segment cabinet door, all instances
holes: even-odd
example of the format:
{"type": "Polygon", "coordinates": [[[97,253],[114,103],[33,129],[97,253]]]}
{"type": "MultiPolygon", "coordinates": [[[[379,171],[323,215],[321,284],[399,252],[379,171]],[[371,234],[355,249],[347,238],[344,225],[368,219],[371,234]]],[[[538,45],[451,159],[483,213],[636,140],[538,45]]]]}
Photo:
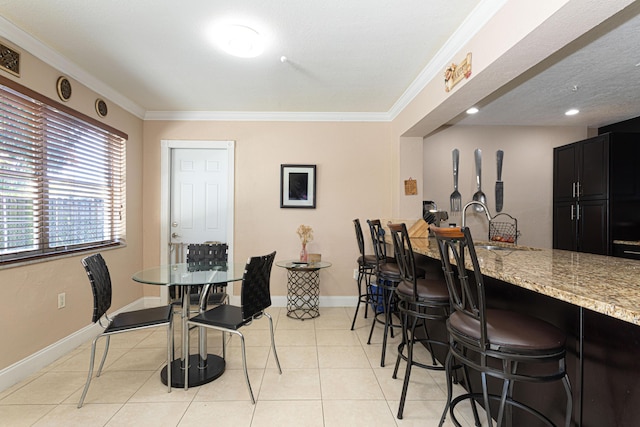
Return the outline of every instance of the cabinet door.
{"type": "Polygon", "coordinates": [[[553,197],[554,201],[568,201],[573,200],[575,196],[574,191],[574,186],[577,181],[578,171],[577,172],[578,142],[565,146],[554,148],[554,167],[553,171],[554,175],[553,184],[553,197]]]}
{"type": "Polygon", "coordinates": [[[583,252],[605,255],[609,255],[608,209],[608,200],[595,200],[593,201],[580,201],[578,208],[579,209],[578,230],[578,251],[583,252]]]}
{"type": "Polygon", "coordinates": [[[581,200],[600,199],[605,199],[609,197],[609,135],[605,134],[580,142],[579,164],[578,169],[580,189],[579,197],[581,200]]]}
{"type": "Polygon", "coordinates": [[[577,223],[575,219],[576,215],[576,206],[575,202],[559,202],[554,203],[553,212],[553,248],[558,249],[576,251],[577,249],[577,223]]]}

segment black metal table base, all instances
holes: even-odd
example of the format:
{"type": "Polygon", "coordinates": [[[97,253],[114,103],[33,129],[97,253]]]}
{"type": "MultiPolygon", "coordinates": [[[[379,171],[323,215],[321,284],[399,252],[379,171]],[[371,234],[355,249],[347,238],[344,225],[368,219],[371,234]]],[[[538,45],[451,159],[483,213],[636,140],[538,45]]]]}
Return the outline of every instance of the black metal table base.
{"type": "MultiPolygon", "coordinates": [[[[210,382],[221,376],[225,370],[225,360],[220,356],[209,354],[207,357],[207,363],[205,368],[199,368],[200,359],[200,355],[190,355],[189,360],[189,387],[199,386],[210,382]]],[[[171,365],[172,371],[172,387],[180,388],[184,388],[184,373],[182,359],[177,359],[172,361],[171,365]]],[[[167,365],[161,371],[161,379],[163,384],[167,385],[167,365]]]]}

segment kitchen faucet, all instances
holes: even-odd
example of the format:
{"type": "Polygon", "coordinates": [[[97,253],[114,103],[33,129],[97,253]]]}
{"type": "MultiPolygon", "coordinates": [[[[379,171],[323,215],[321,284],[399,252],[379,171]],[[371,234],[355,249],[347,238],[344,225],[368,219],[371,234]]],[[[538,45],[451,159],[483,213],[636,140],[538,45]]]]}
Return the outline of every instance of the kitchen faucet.
{"type": "Polygon", "coordinates": [[[478,201],[470,201],[463,207],[462,212],[462,227],[465,227],[466,223],[466,211],[469,206],[473,205],[477,205],[481,206],[484,210],[484,214],[485,213],[489,222],[492,218],[490,214],[486,205],[478,201]]]}

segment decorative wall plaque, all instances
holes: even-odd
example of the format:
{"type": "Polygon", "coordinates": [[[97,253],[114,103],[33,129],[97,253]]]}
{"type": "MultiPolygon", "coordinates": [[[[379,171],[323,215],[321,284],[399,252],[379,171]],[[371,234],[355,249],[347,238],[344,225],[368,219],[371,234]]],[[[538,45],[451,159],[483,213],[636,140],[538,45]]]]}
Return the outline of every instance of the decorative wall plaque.
{"type": "Polygon", "coordinates": [[[444,74],[445,80],[445,91],[448,92],[452,90],[463,78],[469,78],[471,74],[471,53],[468,53],[463,61],[457,66],[454,62],[446,69],[444,74]]]}
{"type": "Polygon", "coordinates": [[[410,179],[404,181],[405,195],[417,195],[417,181],[412,178],[408,178],[410,179]]]}
{"type": "Polygon", "coordinates": [[[60,99],[66,102],[70,99],[72,92],[71,84],[67,78],[63,76],[60,76],[57,81],[57,92],[60,99]]]}
{"type": "Polygon", "coordinates": [[[20,78],[20,53],[0,43],[0,68],[20,78]]]}
{"type": "Polygon", "coordinates": [[[97,113],[100,117],[104,117],[108,115],[108,110],[107,105],[105,101],[99,98],[98,98],[95,103],[95,108],[97,113]]]}

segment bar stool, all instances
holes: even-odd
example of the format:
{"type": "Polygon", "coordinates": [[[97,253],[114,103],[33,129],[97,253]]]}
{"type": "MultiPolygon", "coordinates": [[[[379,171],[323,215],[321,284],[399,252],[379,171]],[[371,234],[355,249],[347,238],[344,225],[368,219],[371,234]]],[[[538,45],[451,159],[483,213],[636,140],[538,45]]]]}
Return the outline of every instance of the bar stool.
{"type": "Polygon", "coordinates": [[[361,303],[365,303],[365,313],[364,317],[367,318],[368,314],[368,305],[373,302],[371,295],[371,278],[374,273],[376,265],[376,259],[375,255],[365,255],[365,244],[361,225],[359,219],[354,219],[353,221],[355,228],[356,237],[360,255],[357,260],[358,264],[358,275],[357,279],[358,293],[358,299],[351,327],[352,331],[354,328],[359,308],[361,303]],[[365,282],[364,293],[362,285],[363,279],[365,282]]]}
{"type": "Polygon", "coordinates": [[[416,275],[416,266],[415,257],[406,226],[403,222],[402,224],[389,224],[394,250],[402,279],[395,290],[402,322],[402,341],[398,347],[398,354],[392,378],[396,379],[401,359],[407,362],[397,418],[402,419],[412,366],[441,371],[445,369],[443,365],[438,365],[433,350],[434,344],[448,349],[448,342],[430,338],[427,326],[427,321],[434,321],[445,322],[449,314],[449,295],[446,282],[443,275],[419,279],[416,275]],[[414,343],[421,343],[426,346],[431,354],[431,365],[414,359],[414,343]],[[416,332],[418,326],[422,327],[425,337],[417,337],[416,332]]]}
{"type": "Polygon", "coordinates": [[[566,393],[567,399],[564,426],[569,427],[572,413],[572,391],[566,369],[565,347],[566,335],[558,328],[537,318],[513,311],[486,308],[485,286],[469,228],[440,228],[431,226],[438,245],[451,301],[452,311],[447,322],[447,327],[450,337],[450,349],[445,364],[447,375],[447,402],[438,426],[443,425],[448,411],[454,424],[460,426],[454,414],[455,405],[464,400],[471,399],[476,425],[480,425],[475,401],[480,401],[485,408],[488,426],[493,427],[490,401],[499,401],[496,419],[499,426],[505,423],[511,426],[515,408],[524,415],[529,414],[546,425],[554,425],[548,417],[534,408],[513,398],[514,382],[544,383],[561,380],[566,393]],[[462,365],[467,392],[453,399],[451,373],[453,360],[462,365]],[[468,377],[469,367],[481,374],[482,393],[473,393],[468,377]],[[501,394],[489,394],[487,383],[488,376],[502,381],[501,394]]]}
{"type": "Polygon", "coordinates": [[[367,220],[370,229],[376,262],[374,273],[376,277],[376,292],[372,294],[372,298],[375,303],[376,309],[367,344],[370,344],[374,328],[376,323],[382,323],[384,327],[382,348],[381,355],[381,367],[385,367],[385,359],[387,339],[389,332],[393,339],[393,327],[400,328],[401,324],[397,323],[393,323],[393,313],[395,310],[395,289],[401,280],[399,267],[394,257],[387,257],[385,237],[385,231],[382,226],[380,220],[367,220]],[[377,304],[382,304],[382,311],[378,313],[377,304]]]}

